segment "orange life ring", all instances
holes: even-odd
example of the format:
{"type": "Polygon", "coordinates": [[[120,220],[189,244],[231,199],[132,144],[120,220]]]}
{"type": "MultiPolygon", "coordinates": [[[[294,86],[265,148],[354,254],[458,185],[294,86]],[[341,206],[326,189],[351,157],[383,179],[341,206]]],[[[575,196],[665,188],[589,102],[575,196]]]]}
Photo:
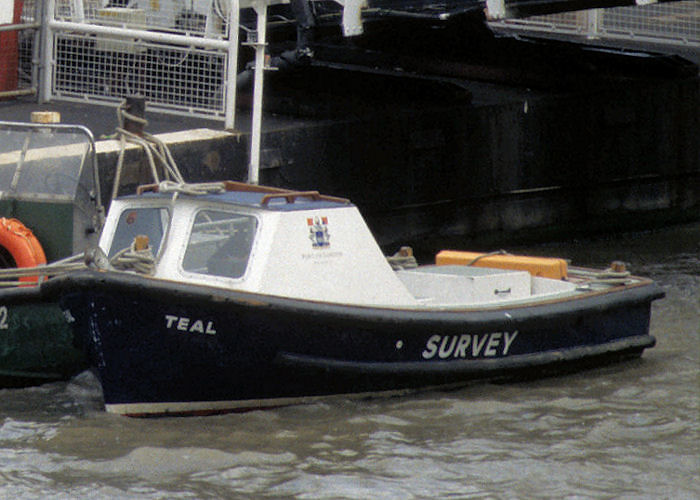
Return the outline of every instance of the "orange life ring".
{"type": "MultiPolygon", "coordinates": [[[[46,264],[46,259],[45,254],[41,245],[30,229],[25,226],[22,222],[14,218],[10,219],[3,217],[0,220],[0,245],[6,249],[11,255],[15,262],[17,267],[31,267],[46,264]]],[[[21,282],[37,282],[39,277],[33,276],[19,278],[21,282]]]]}

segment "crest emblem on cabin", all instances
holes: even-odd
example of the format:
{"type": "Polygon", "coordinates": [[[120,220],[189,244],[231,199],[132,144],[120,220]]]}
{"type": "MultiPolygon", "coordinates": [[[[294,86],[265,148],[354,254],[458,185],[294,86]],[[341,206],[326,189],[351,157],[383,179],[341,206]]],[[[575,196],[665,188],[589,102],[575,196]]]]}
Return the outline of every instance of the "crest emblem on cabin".
{"type": "Polygon", "coordinates": [[[330,246],[330,235],[328,231],[328,221],[327,217],[319,217],[318,216],[311,218],[307,218],[307,225],[309,229],[309,239],[311,240],[313,248],[326,248],[330,246]]]}

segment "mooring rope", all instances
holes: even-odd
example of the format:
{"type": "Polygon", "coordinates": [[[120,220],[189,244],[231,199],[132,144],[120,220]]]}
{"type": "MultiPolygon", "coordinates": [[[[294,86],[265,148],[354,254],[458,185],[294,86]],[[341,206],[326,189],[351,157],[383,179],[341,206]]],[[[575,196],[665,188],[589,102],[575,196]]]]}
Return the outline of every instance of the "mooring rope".
{"type": "Polygon", "coordinates": [[[103,270],[113,269],[151,275],[155,272],[155,260],[149,246],[139,249],[135,238],[130,246],[118,252],[111,259],[107,258],[99,247],[89,249],[85,252],[48,264],[30,267],[0,269],[0,287],[35,286],[51,277],[89,268],[103,270]],[[35,283],[19,281],[20,277],[37,276],[39,280],[35,283]]]}
{"type": "Polygon", "coordinates": [[[393,270],[414,269],[418,267],[418,264],[411,247],[405,246],[399,249],[394,255],[386,257],[393,270]]]}
{"type": "Polygon", "coordinates": [[[142,274],[152,275],[155,270],[155,264],[154,259],[149,249],[141,250],[136,250],[131,247],[118,252],[110,261],[110,263],[114,269],[125,271],[133,271],[142,274]]]}
{"type": "Polygon", "coordinates": [[[0,269],[0,287],[32,286],[36,284],[40,283],[49,277],[85,268],[86,266],[83,260],[84,254],[78,254],[52,263],[30,267],[0,269]],[[38,283],[18,281],[21,277],[38,276],[38,283]]]}
{"type": "Polygon", "coordinates": [[[120,142],[120,147],[112,193],[112,199],[116,198],[120,184],[126,148],[128,143],[134,144],[141,147],[146,155],[154,182],[159,184],[161,180],[156,163],[156,159],[162,168],[165,180],[181,184],[186,184],[184,179],[167,145],[157,137],[145,132],[141,136],[124,129],[124,118],[143,125],[148,123],[146,119],[133,115],[126,110],[126,100],[117,109],[119,125],[116,129],[116,135],[120,142]]]}
{"type": "Polygon", "coordinates": [[[511,255],[510,253],[505,250],[501,249],[499,250],[493,251],[488,253],[482,254],[474,258],[469,262],[464,265],[468,266],[472,266],[482,259],[488,257],[498,255],[511,255]]]}
{"type": "Polygon", "coordinates": [[[155,260],[150,248],[147,244],[144,248],[140,248],[138,243],[139,237],[136,237],[130,246],[116,253],[109,261],[112,268],[124,271],[133,271],[142,274],[152,275],[155,271],[155,260]]]}
{"type": "Polygon", "coordinates": [[[584,286],[591,285],[624,285],[631,282],[631,273],[624,268],[624,267],[616,269],[614,262],[612,266],[602,271],[588,270],[578,268],[570,270],[570,274],[582,277],[586,280],[580,284],[584,286]]]}

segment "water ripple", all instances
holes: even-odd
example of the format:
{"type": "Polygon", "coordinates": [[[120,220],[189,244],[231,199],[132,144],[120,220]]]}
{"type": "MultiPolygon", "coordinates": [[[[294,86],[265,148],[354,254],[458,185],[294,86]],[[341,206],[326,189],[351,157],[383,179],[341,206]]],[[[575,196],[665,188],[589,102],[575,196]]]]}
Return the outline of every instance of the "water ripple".
{"type": "MultiPolygon", "coordinates": [[[[129,419],[103,413],[100,386],[89,371],[68,382],[27,389],[0,391],[0,498],[104,499],[302,498],[510,499],[515,498],[700,499],[700,386],[700,229],[700,225],[623,237],[619,240],[588,241],[585,245],[560,243],[561,254],[579,262],[630,260],[633,271],[654,276],[667,293],[666,298],[654,303],[651,329],[658,342],[642,359],[565,376],[503,385],[480,384],[446,392],[426,392],[408,397],[365,401],[343,400],[267,411],[203,418],[129,419]]],[[[552,247],[539,249],[551,255],[552,247]]]]}

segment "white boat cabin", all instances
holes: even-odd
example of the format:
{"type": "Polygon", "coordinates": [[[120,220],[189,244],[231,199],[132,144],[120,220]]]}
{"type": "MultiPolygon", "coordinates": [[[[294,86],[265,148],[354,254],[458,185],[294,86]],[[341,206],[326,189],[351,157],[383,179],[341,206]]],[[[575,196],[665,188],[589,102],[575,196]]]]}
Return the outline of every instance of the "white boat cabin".
{"type": "Polygon", "coordinates": [[[146,235],[155,261],[155,278],[278,296],[326,302],[383,307],[458,307],[510,303],[550,294],[574,293],[575,286],[565,281],[534,277],[526,271],[483,268],[456,265],[438,266],[423,266],[413,269],[395,271],[384,256],[356,206],[346,200],[321,196],[314,192],[300,193],[264,188],[240,191],[238,183],[224,183],[231,191],[194,195],[180,193],[150,192],[117,199],[112,202],[99,245],[110,259],[132,244],[137,235],[146,235]]]}

